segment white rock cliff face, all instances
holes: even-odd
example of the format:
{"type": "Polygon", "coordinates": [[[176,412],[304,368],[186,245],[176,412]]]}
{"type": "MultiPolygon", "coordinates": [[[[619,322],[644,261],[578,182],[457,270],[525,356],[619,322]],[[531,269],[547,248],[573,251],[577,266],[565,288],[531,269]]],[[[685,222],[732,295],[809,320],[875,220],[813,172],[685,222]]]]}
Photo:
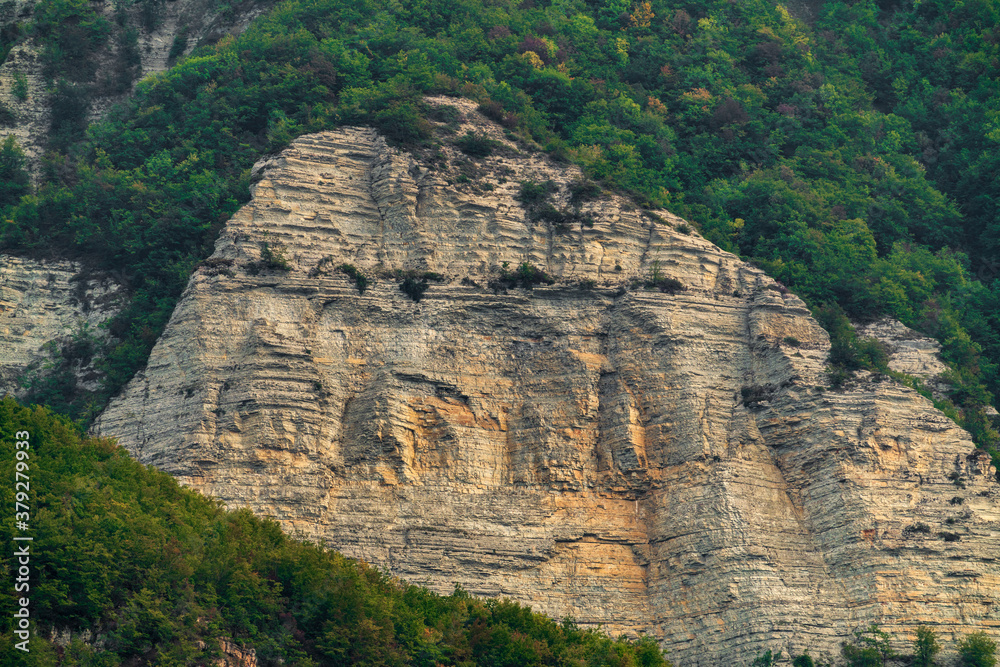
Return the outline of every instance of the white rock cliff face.
{"type": "MultiPolygon", "coordinates": [[[[372,129],[350,128],[301,138],[264,166],[252,200],[227,224],[212,259],[196,272],[144,372],[109,406],[94,430],[117,438],[141,461],[168,471],[190,486],[279,520],[286,529],[447,593],[456,582],[475,594],[512,596],[543,612],[620,632],[646,632],[662,640],[676,665],[740,664],[765,649],[833,654],[854,629],[874,621],[906,641],[920,623],[936,629],[946,645],[966,632],[998,629],[1000,519],[994,471],[963,432],[914,391],[866,376],[841,392],[824,390],[828,338],[801,302],[759,271],[691,233],[671,214],[649,215],[614,195],[581,206],[595,221],[560,233],[531,218],[515,198],[520,181],[555,181],[554,205],[565,206],[576,170],[515,149],[476,162],[473,182],[452,185],[462,155],[446,145],[447,169],[388,146],[372,129]],[[555,285],[495,292],[485,286],[507,264],[530,263],[552,274],[555,285]],[[388,275],[394,270],[436,271],[446,277],[415,304],[388,275]],[[675,294],[621,285],[655,273],[684,284],[675,294]],[[362,295],[337,267],[345,262],[377,279],[362,295]],[[264,246],[286,257],[290,271],[261,267],[264,246]]],[[[469,104],[458,104],[476,130],[504,140],[469,104]]]]}

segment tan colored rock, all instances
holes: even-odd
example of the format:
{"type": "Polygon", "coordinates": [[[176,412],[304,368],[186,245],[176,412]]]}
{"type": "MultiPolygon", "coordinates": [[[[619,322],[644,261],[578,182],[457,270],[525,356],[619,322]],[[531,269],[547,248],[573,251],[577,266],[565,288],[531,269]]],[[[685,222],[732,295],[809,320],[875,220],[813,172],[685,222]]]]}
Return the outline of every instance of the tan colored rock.
{"type": "Polygon", "coordinates": [[[95,337],[104,335],[100,325],[114,315],[118,307],[118,286],[109,280],[79,276],[80,266],[71,262],[40,262],[0,254],[0,349],[2,356],[0,363],[0,394],[23,395],[22,381],[28,368],[43,363],[50,353],[44,347],[51,341],[59,342],[84,330],[95,337]]]}
{"type": "Polygon", "coordinates": [[[937,390],[941,382],[939,377],[949,369],[940,359],[941,345],[937,341],[907,327],[900,322],[891,318],[883,318],[876,321],[856,326],[859,337],[874,337],[886,345],[890,354],[889,366],[891,370],[907,374],[921,379],[937,390]]]}
{"type": "MultiPolygon", "coordinates": [[[[580,173],[508,143],[508,153],[470,162],[446,145],[447,168],[390,147],[370,129],[350,128],[301,138],[260,168],[253,200],[228,222],[212,258],[193,277],[147,367],[107,409],[94,430],[117,437],[138,459],[171,472],[186,484],[280,521],[289,532],[313,539],[445,593],[457,582],[474,594],[511,596],[553,616],[659,638],[678,665],[740,664],[765,649],[833,655],[850,632],[875,620],[905,641],[920,623],[933,627],[947,644],[960,634],[983,629],[996,636],[1000,593],[998,487],[987,457],[974,453],[969,437],[914,391],[864,375],[843,391],[824,391],[828,338],[799,300],[754,268],[693,234],[680,233],[681,220],[663,211],[648,215],[618,196],[584,204],[595,221],[560,233],[530,218],[515,198],[520,181],[556,181],[555,206],[568,206],[567,187],[580,173]],[[494,291],[485,285],[526,260],[552,274],[555,285],[494,291]],[[445,275],[415,304],[388,275],[395,270],[434,271],[445,275]],[[652,275],[679,280],[686,289],[672,294],[627,285],[652,275]],[[350,262],[376,280],[362,295],[336,266],[350,262]],[[288,272],[263,266],[264,246],[288,261],[288,272]],[[477,177],[459,184],[459,169],[477,177]]],[[[467,103],[448,100],[462,109],[470,127],[507,141],[467,103]]]]}
{"type": "Polygon", "coordinates": [[[245,648],[241,645],[229,640],[220,637],[218,641],[223,655],[214,661],[215,667],[257,667],[258,664],[255,649],[249,648],[245,648]]]}
{"type": "MultiPolygon", "coordinates": [[[[858,325],[856,329],[859,336],[876,338],[888,347],[889,355],[888,367],[892,370],[922,379],[936,400],[948,398],[948,392],[952,385],[943,376],[950,369],[941,359],[941,345],[937,341],[907,327],[900,322],[891,318],[884,318],[874,322],[858,325]]],[[[996,416],[999,412],[991,405],[987,405],[984,412],[990,416],[996,416]]]]}

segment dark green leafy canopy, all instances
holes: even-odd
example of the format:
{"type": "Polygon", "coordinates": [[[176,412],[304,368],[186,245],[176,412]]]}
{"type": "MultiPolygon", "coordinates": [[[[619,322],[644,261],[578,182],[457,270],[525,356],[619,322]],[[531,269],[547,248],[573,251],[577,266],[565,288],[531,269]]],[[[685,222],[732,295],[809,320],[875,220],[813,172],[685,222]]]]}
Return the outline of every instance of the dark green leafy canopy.
{"type": "Polygon", "coordinates": [[[24,196],[30,191],[30,179],[26,169],[25,155],[18,145],[14,135],[8,135],[0,145],[0,214],[4,214],[24,196]]]}
{"type": "Polygon", "coordinates": [[[997,663],[996,654],[997,644],[984,632],[977,632],[966,636],[959,643],[958,647],[961,667],[994,667],[997,663]]]}
{"type": "Polygon", "coordinates": [[[932,667],[934,664],[934,658],[941,650],[942,646],[938,643],[934,632],[925,626],[919,626],[916,631],[916,638],[913,645],[914,651],[914,659],[913,664],[917,667],[932,667]]]}
{"type": "Polygon", "coordinates": [[[845,643],[842,650],[843,655],[850,667],[883,667],[898,654],[891,648],[891,635],[881,630],[875,623],[854,633],[854,641],[850,643],[845,643]]]}

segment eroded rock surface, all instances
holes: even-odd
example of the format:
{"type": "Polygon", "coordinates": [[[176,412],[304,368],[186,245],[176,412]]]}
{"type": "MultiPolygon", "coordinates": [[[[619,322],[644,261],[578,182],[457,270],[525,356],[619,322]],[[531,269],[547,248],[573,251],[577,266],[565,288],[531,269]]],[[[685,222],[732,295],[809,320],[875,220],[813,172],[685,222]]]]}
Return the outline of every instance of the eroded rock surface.
{"type": "Polygon", "coordinates": [[[83,277],[79,274],[80,266],[71,262],[42,262],[0,254],[0,359],[0,396],[7,394],[22,395],[26,371],[43,363],[51,352],[44,347],[51,341],[58,344],[75,335],[100,337],[103,333],[99,326],[115,314],[119,306],[119,286],[110,280],[83,277]]]}
{"type": "Polygon", "coordinates": [[[907,327],[900,322],[891,318],[884,318],[879,320],[857,326],[858,336],[876,338],[887,346],[889,354],[889,368],[894,371],[905,373],[923,380],[933,386],[936,391],[941,382],[939,377],[949,369],[940,359],[941,345],[937,341],[907,327]]]}
{"type": "MultiPolygon", "coordinates": [[[[507,143],[503,154],[472,161],[446,145],[447,167],[389,147],[372,129],[350,128],[301,138],[260,169],[253,200],[228,223],[212,259],[196,272],[147,366],[97,422],[98,433],[116,436],[140,460],[171,472],[188,485],[281,521],[285,528],[447,593],[456,582],[475,594],[512,596],[543,612],[620,632],[647,632],[661,639],[677,665],[742,664],[764,649],[833,654],[853,630],[875,620],[905,641],[920,623],[934,628],[946,644],[959,634],[982,629],[996,633],[999,591],[997,485],[987,456],[976,454],[966,434],[914,392],[891,382],[858,381],[844,391],[825,391],[828,339],[800,300],[742,261],[683,229],[683,221],[665,212],[646,213],[611,195],[581,205],[579,220],[561,233],[528,215],[515,197],[522,181],[555,181],[554,208],[566,210],[576,172],[507,143]],[[526,261],[552,274],[555,285],[493,291],[486,285],[526,261]],[[395,269],[443,274],[416,304],[388,276],[395,269]],[[337,267],[346,262],[376,279],[363,293],[337,267]],[[635,284],[651,278],[679,280],[685,289],[670,293],[635,284]],[[458,184],[459,169],[476,177],[458,184]]],[[[466,104],[459,104],[474,129],[507,141],[466,104]]]]}

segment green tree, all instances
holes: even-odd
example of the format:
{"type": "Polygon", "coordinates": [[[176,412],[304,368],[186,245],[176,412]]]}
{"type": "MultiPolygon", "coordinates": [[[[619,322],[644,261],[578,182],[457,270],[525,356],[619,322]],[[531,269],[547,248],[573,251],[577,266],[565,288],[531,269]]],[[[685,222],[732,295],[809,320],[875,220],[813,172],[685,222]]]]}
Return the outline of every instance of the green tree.
{"type": "Polygon", "coordinates": [[[805,653],[795,658],[792,663],[793,667],[815,667],[815,663],[812,657],[806,653],[805,653]]]}
{"type": "Polygon", "coordinates": [[[940,652],[941,647],[937,640],[934,632],[925,626],[921,626],[916,629],[916,638],[914,642],[914,664],[918,667],[931,667],[934,663],[934,657],[940,652]]]}
{"type": "Polygon", "coordinates": [[[773,667],[781,657],[781,652],[774,654],[768,648],[766,651],[758,655],[751,664],[751,667],[773,667]]]}
{"type": "Polygon", "coordinates": [[[854,644],[844,644],[841,652],[851,667],[883,667],[889,659],[896,657],[896,653],[891,646],[891,635],[881,630],[877,624],[872,623],[866,629],[854,632],[854,644]]]}
{"type": "Polygon", "coordinates": [[[30,178],[26,168],[26,161],[24,152],[19,146],[14,135],[8,135],[0,147],[0,212],[20,201],[21,197],[30,192],[30,178]]]}
{"type": "Polygon", "coordinates": [[[12,85],[12,94],[20,101],[26,101],[28,97],[28,92],[29,90],[26,76],[21,72],[14,72],[14,81],[12,85]]]}
{"type": "Polygon", "coordinates": [[[984,631],[968,634],[959,642],[958,647],[962,667],[994,667],[997,663],[996,654],[997,644],[984,631]]]}

